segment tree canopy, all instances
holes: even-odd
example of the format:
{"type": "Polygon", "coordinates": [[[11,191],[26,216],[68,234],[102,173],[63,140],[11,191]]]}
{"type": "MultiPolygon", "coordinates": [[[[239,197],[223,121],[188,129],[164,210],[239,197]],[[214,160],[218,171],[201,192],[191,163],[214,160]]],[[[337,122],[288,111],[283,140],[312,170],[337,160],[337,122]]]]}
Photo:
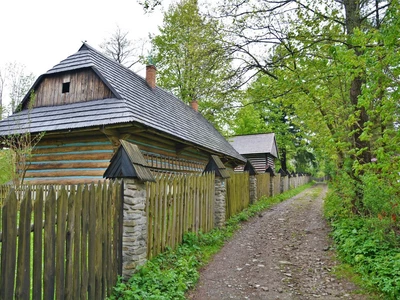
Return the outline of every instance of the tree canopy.
{"type": "Polygon", "coordinates": [[[235,75],[231,65],[232,59],[224,47],[221,25],[218,21],[208,19],[200,13],[197,0],[182,0],[173,5],[165,12],[163,25],[159,29],[161,33],[153,38],[153,56],[158,72],[158,84],[173,93],[184,102],[189,103],[195,100],[199,102],[199,109],[203,115],[221,130],[229,112],[227,108],[237,95],[235,75]]]}
{"type": "MultiPolygon", "coordinates": [[[[250,1],[226,0],[221,3],[218,17],[224,16],[226,25],[225,30],[230,39],[229,45],[240,63],[240,68],[243,73],[253,69],[253,75],[263,74],[271,79],[265,88],[271,92],[269,97],[280,103],[283,108],[291,107],[297,119],[296,124],[312,143],[313,147],[322,151],[327,159],[335,162],[336,166],[332,175],[341,174],[353,182],[356,193],[352,207],[355,211],[365,211],[362,200],[364,195],[363,182],[367,176],[377,176],[392,186],[399,186],[395,176],[399,171],[399,132],[398,128],[399,114],[398,88],[399,74],[399,42],[398,38],[399,24],[399,1],[348,0],[332,1],[288,0],[284,1],[256,0],[250,1]]],[[[263,101],[264,97],[255,101],[263,101]]]]}

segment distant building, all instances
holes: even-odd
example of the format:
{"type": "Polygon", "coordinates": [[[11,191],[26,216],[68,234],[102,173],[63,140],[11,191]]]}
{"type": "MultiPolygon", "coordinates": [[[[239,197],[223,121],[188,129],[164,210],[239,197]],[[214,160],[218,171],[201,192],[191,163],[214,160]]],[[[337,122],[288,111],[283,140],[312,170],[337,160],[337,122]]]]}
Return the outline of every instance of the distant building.
{"type": "Polygon", "coordinates": [[[267,133],[265,134],[258,134],[235,136],[228,139],[230,143],[237,152],[249,160],[254,167],[258,173],[264,173],[269,166],[275,171],[275,159],[279,158],[277,145],[274,133],[267,133]]]}

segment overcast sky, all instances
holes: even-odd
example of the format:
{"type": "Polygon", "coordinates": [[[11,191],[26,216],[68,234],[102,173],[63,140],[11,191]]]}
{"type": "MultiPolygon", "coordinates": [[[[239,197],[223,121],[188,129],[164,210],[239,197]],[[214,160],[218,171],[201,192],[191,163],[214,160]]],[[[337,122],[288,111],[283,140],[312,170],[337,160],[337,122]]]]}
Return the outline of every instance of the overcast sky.
{"type": "MultiPolygon", "coordinates": [[[[144,14],[143,8],[134,0],[115,0],[111,1],[99,0],[71,0],[63,2],[52,0],[0,0],[0,31],[1,35],[0,54],[0,68],[9,62],[17,62],[26,65],[26,73],[31,72],[37,77],[68,56],[76,52],[84,40],[93,47],[99,50],[99,44],[113,33],[118,25],[123,31],[129,31],[131,40],[147,37],[149,33],[157,33],[157,26],[162,25],[162,13],[160,9],[150,14],[144,14]]],[[[138,71],[143,68],[137,67],[138,71]]]]}

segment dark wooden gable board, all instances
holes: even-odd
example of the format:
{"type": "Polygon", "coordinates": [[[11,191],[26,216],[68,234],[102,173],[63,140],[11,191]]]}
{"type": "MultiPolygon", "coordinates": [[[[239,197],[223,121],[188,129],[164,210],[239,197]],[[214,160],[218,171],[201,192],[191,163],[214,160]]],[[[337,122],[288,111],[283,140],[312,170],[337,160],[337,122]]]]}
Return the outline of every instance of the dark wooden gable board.
{"type": "Polygon", "coordinates": [[[121,145],[110,161],[110,164],[102,177],[109,178],[138,178],[143,181],[155,181],[155,180],[150,170],[141,153],[139,148],[135,145],[125,141],[121,141],[121,145]]]}
{"type": "Polygon", "coordinates": [[[266,170],[265,169],[265,173],[271,173],[269,174],[274,175],[274,171],[271,166],[268,166],[266,170]]]}
{"type": "Polygon", "coordinates": [[[230,178],[230,176],[229,172],[218,156],[214,155],[211,155],[211,157],[203,172],[203,173],[210,172],[215,172],[215,175],[218,177],[226,178],[230,178]]]}
{"type": "Polygon", "coordinates": [[[249,173],[249,175],[253,176],[257,174],[256,170],[252,164],[251,164],[250,160],[247,160],[247,161],[244,167],[244,171],[250,172],[249,173]]]}

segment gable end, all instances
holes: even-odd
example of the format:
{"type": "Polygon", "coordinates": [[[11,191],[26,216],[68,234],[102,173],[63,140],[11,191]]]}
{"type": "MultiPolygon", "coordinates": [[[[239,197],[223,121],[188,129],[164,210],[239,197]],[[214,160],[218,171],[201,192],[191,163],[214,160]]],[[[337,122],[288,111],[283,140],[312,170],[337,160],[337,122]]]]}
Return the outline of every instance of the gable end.
{"type": "MultiPolygon", "coordinates": [[[[67,72],[59,73],[52,75],[44,76],[35,89],[35,95],[36,97],[32,107],[55,106],[103,99],[116,98],[115,94],[104,82],[92,68],[83,69],[67,72]]],[[[23,108],[26,108],[26,102],[23,108]]]]}

